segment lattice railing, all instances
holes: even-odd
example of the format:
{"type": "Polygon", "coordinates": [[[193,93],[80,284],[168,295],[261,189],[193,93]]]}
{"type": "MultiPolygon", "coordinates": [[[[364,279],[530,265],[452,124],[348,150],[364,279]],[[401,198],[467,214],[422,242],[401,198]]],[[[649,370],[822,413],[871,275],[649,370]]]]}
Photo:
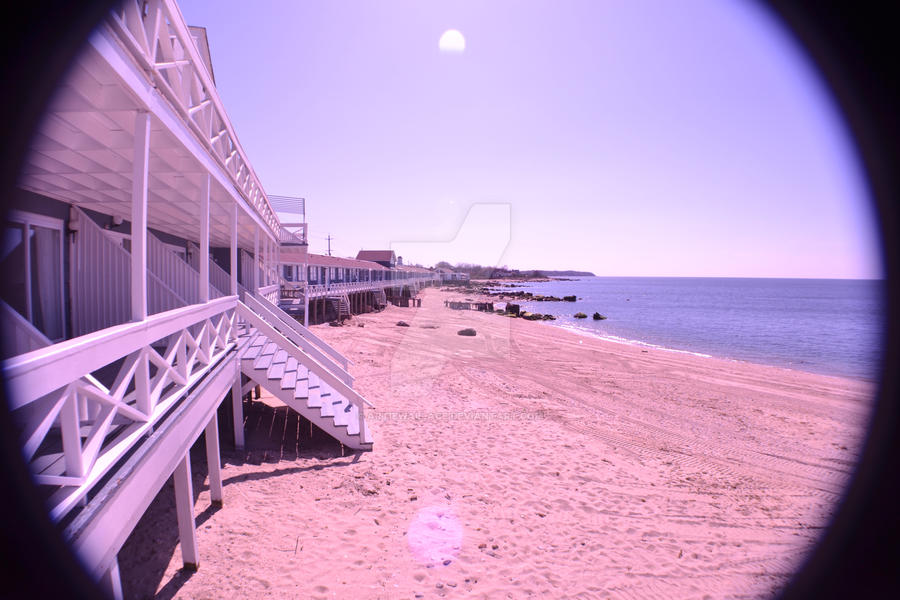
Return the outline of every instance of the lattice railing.
{"type": "Polygon", "coordinates": [[[113,31],[144,69],[152,81],[224,170],[275,236],[280,236],[280,222],[270,204],[259,180],[238,140],[228,119],[211,77],[202,59],[175,0],[123,0],[110,16],[109,23],[113,31]]]}
{"type": "Polygon", "coordinates": [[[287,224],[284,224],[280,230],[279,239],[280,243],[295,244],[299,244],[304,245],[308,243],[307,230],[308,228],[306,223],[291,223],[287,224]]]}
{"type": "Polygon", "coordinates": [[[191,387],[203,378],[236,343],[235,311],[238,298],[231,296],[200,305],[186,307],[151,316],[144,321],[119,325],[8,359],[2,363],[10,394],[10,408],[20,430],[24,455],[38,484],[57,487],[50,497],[51,518],[60,519],[142,438],[191,387]]]}

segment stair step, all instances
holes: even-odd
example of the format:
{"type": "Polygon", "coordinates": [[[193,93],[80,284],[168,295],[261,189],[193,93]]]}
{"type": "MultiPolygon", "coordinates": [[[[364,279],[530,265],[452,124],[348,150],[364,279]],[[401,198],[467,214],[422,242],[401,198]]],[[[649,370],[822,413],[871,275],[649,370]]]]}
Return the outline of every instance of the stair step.
{"type": "Polygon", "coordinates": [[[243,360],[253,360],[257,358],[263,348],[260,346],[251,346],[244,351],[241,356],[243,360]]]}
{"type": "Polygon", "coordinates": [[[311,390],[315,389],[315,393],[317,394],[321,409],[321,415],[324,417],[333,417],[334,413],[332,401],[334,399],[329,388],[317,379],[315,388],[311,386],[311,390]]]}
{"type": "Polygon", "coordinates": [[[286,367],[286,371],[296,371],[299,365],[297,359],[291,356],[287,358],[286,367]]]}
{"type": "Polygon", "coordinates": [[[285,373],[285,362],[276,363],[274,362],[269,368],[267,372],[267,377],[270,379],[274,379],[278,380],[282,379],[285,373]]]}
{"type": "Polygon", "coordinates": [[[279,349],[275,352],[272,363],[282,363],[282,364],[286,363],[288,357],[287,350],[279,349]]]}
{"type": "Polygon", "coordinates": [[[259,369],[268,369],[272,362],[277,347],[275,343],[270,342],[265,345],[254,363],[254,368],[259,369]]]}
{"type": "Polygon", "coordinates": [[[304,367],[298,366],[296,373],[295,392],[294,397],[304,399],[308,398],[309,394],[308,386],[309,382],[308,377],[308,373],[304,367]]]}
{"type": "Polygon", "coordinates": [[[347,419],[347,431],[349,435],[359,435],[359,408],[355,405],[350,405],[349,411],[346,411],[347,419]]]}
{"type": "Polygon", "coordinates": [[[333,396],[332,404],[334,415],[334,424],[337,426],[348,426],[348,408],[352,408],[352,406],[345,398],[333,396]]]}
{"type": "Polygon", "coordinates": [[[286,371],[283,375],[281,382],[281,389],[285,390],[288,389],[295,389],[297,382],[297,374],[296,369],[292,371],[286,371]]]}
{"type": "Polygon", "coordinates": [[[311,408],[320,408],[322,405],[321,390],[318,379],[315,375],[309,373],[307,386],[308,392],[307,406],[311,408]]]}

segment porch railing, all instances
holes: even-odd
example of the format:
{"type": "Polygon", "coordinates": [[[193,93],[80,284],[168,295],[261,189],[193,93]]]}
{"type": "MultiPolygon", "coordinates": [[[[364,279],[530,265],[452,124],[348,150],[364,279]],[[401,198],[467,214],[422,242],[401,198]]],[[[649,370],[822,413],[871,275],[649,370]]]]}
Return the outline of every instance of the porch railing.
{"type": "Polygon", "coordinates": [[[235,313],[238,297],[229,296],[204,304],[185,307],[154,315],[143,321],[118,325],[5,360],[2,367],[10,393],[9,407],[20,428],[25,459],[29,462],[36,483],[59,487],[49,498],[50,516],[57,520],[63,517],[141,437],[152,431],[154,424],[236,345],[235,313]]]}
{"type": "Polygon", "coordinates": [[[147,74],[148,78],[166,98],[191,130],[227,174],[273,234],[278,235],[280,223],[268,200],[261,184],[236,136],[222,104],[211,76],[195,44],[178,6],[174,0],[124,0],[112,13],[108,21],[113,31],[147,74]]]}
{"type": "Polygon", "coordinates": [[[258,292],[260,296],[273,303],[278,303],[279,299],[281,284],[277,283],[271,285],[259,288],[258,292]]]}
{"type": "Polygon", "coordinates": [[[307,245],[307,223],[291,223],[282,225],[279,234],[279,240],[281,243],[307,245]],[[288,227],[292,229],[296,229],[299,231],[291,231],[288,227]]]}

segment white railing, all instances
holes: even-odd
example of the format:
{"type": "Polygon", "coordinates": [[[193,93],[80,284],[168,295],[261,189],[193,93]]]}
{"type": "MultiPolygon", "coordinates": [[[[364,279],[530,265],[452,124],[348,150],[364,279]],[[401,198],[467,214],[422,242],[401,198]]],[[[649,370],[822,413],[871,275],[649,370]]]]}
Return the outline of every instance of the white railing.
{"type": "Polygon", "coordinates": [[[31,323],[4,301],[0,299],[0,322],[3,335],[1,352],[3,356],[13,356],[48,346],[53,343],[31,323]]]}
{"type": "Polygon", "coordinates": [[[254,328],[272,342],[276,343],[278,347],[286,351],[313,374],[317,376],[321,381],[357,408],[360,442],[365,443],[371,443],[371,439],[366,439],[365,414],[365,405],[374,406],[343,381],[333,372],[315,360],[303,350],[295,345],[291,341],[259,315],[243,303],[238,302],[237,314],[238,322],[242,328],[254,328]]]}
{"type": "Polygon", "coordinates": [[[108,21],[113,31],[147,74],[149,79],[170,103],[199,140],[229,176],[236,187],[275,236],[279,235],[280,223],[268,200],[261,184],[235,134],[211,77],[202,59],[175,0],[124,0],[112,13],[108,21]]]}
{"type": "Polygon", "coordinates": [[[332,347],[301,325],[294,319],[275,305],[263,299],[259,299],[251,295],[247,295],[244,300],[245,304],[296,345],[319,362],[333,371],[348,385],[352,386],[353,378],[347,371],[350,362],[332,347]]]}
{"type": "Polygon", "coordinates": [[[308,240],[307,235],[307,223],[291,223],[282,226],[279,233],[279,241],[282,243],[297,244],[306,245],[308,240]],[[298,229],[298,231],[291,231],[287,228],[298,229]]]}
{"type": "Polygon", "coordinates": [[[230,296],[204,304],[191,306],[154,315],[143,321],[114,326],[3,361],[2,367],[10,392],[9,408],[21,427],[24,458],[29,462],[36,483],[58,487],[49,500],[50,517],[57,520],[63,517],[141,437],[153,430],[154,424],[234,347],[236,341],[235,312],[238,297],[230,296]]]}
{"type": "Polygon", "coordinates": [[[411,277],[398,279],[354,282],[341,282],[329,283],[327,286],[323,284],[309,284],[304,287],[302,282],[286,282],[286,287],[291,288],[302,288],[306,289],[310,299],[335,294],[353,293],[367,291],[377,291],[389,287],[394,287],[433,280],[434,278],[428,276],[426,277],[411,277]]]}
{"type": "MultiPolygon", "coordinates": [[[[120,244],[109,238],[100,227],[81,209],[75,208],[70,222],[78,225],[74,240],[70,276],[72,280],[72,332],[74,336],[80,336],[129,321],[131,317],[130,293],[131,261],[130,253],[120,244]]],[[[189,304],[157,276],[152,270],[147,270],[149,314],[157,314],[189,304]]]]}
{"type": "MultiPolygon", "coordinates": [[[[210,299],[221,297],[229,294],[231,283],[230,274],[217,264],[211,255],[208,257],[209,265],[210,299]]],[[[200,247],[192,241],[188,241],[188,246],[189,250],[188,257],[188,262],[190,266],[196,274],[198,283],[195,285],[199,286],[199,265],[200,247]]]]}
{"type": "Polygon", "coordinates": [[[280,289],[281,285],[278,283],[259,288],[258,292],[260,296],[273,303],[277,303],[279,301],[280,293],[280,289]]]}

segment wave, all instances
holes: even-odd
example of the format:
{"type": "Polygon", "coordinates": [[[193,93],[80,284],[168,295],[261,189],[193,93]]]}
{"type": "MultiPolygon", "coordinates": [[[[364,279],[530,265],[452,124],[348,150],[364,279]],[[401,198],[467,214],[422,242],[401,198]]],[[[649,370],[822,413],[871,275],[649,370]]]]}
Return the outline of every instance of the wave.
{"type": "Polygon", "coordinates": [[[668,347],[644,341],[625,338],[609,334],[602,334],[592,330],[569,323],[563,322],[559,323],[547,323],[547,325],[557,327],[584,336],[627,345],[651,348],[668,352],[690,355],[705,358],[718,358],[738,362],[726,357],[714,357],[713,355],[692,351],[668,347]]]}

